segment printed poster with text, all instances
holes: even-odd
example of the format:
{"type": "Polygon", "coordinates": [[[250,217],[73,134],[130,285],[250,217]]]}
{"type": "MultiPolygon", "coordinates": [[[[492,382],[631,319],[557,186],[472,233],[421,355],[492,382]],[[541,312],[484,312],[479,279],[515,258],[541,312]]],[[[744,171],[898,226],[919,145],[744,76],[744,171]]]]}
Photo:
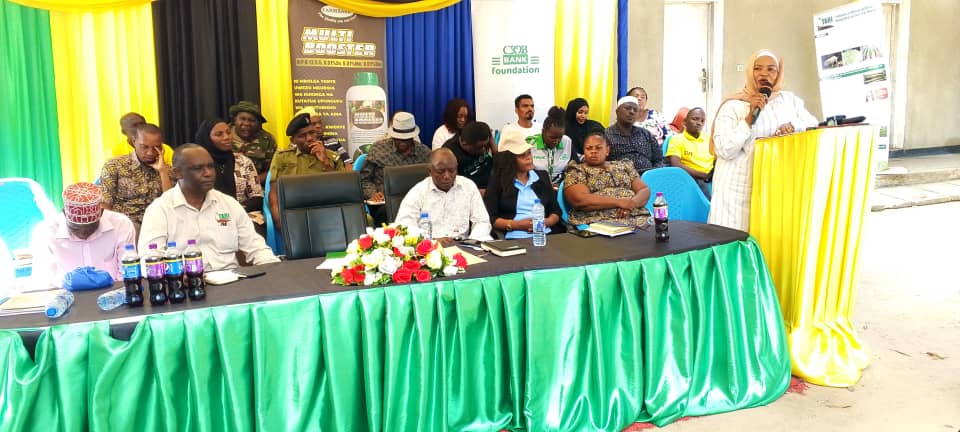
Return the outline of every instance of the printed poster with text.
{"type": "Polygon", "coordinates": [[[814,16],[815,45],[819,76],[822,111],[825,118],[836,115],[855,116],[866,116],[866,122],[876,127],[878,135],[875,155],[880,171],[887,168],[890,139],[891,107],[891,97],[892,85],[888,60],[887,41],[882,7],[879,2],[857,2],[823,12],[814,16]]]}
{"type": "Polygon", "coordinates": [[[325,137],[337,137],[352,155],[361,145],[370,143],[385,134],[387,120],[385,49],[385,19],[358,15],[314,0],[289,0],[289,24],[294,111],[307,107],[318,107],[323,120],[325,137]]]}

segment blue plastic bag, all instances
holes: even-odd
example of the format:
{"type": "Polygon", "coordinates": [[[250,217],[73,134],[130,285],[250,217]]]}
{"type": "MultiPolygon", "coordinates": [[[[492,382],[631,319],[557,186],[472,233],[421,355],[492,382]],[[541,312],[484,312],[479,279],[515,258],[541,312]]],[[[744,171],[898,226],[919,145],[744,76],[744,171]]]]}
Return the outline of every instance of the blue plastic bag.
{"type": "Polygon", "coordinates": [[[114,284],[114,280],[108,272],[88,266],[76,268],[72,271],[65,274],[63,282],[63,288],[69,291],[81,291],[86,290],[99,289],[112,286],[114,284]]]}

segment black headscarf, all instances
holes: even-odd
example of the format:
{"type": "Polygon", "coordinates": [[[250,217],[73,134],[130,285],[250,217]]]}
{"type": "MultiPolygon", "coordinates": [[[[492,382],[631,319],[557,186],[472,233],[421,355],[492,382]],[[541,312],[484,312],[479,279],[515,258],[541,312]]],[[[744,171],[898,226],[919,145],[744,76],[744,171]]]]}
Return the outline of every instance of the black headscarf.
{"type": "Polygon", "coordinates": [[[588,119],[581,125],[576,120],[576,113],[581,107],[588,106],[587,100],[581,98],[575,98],[568,103],[566,111],[566,118],[565,135],[571,138],[574,150],[578,154],[583,154],[583,143],[586,136],[593,132],[603,132],[603,126],[598,122],[588,119]]]}
{"type": "Polygon", "coordinates": [[[216,172],[215,189],[232,197],[236,197],[235,164],[235,157],[233,151],[221,151],[214,145],[210,137],[211,130],[219,123],[223,123],[227,124],[227,122],[221,119],[205,120],[199,127],[194,137],[196,142],[207,150],[213,158],[216,172]]]}

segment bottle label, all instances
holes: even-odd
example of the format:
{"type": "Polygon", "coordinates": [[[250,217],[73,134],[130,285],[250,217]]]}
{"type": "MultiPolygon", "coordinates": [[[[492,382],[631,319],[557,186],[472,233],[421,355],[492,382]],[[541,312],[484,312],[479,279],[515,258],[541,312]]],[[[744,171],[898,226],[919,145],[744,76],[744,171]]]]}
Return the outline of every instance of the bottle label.
{"type": "Polygon", "coordinates": [[[133,262],[135,263],[123,264],[122,269],[124,279],[139,279],[141,276],[141,270],[139,262],[133,262]]]}
{"type": "Polygon", "coordinates": [[[203,272],[203,263],[202,258],[189,258],[184,260],[184,265],[186,273],[193,274],[198,274],[203,272]]]}
{"type": "Polygon", "coordinates": [[[147,273],[147,277],[153,279],[159,279],[164,277],[165,273],[165,266],[163,262],[148,264],[146,267],[147,273]]]}
{"type": "Polygon", "coordinates": [[[668,210],[666,206],[661,206],[663,207],[654,207],[653,210],[654,218],[657,219],[668,219],[668,210]]]}
{"type": "Polygon", "coordinates": [[[537,220],[535,221],[534,230],[536,232],[541,232],[545,231],[545,222],[542,220],[537,220]]]}
{"type": "Polygon", "coordinates": [[[166,261],[165,270],[166,275],[178,275],[183,274],[183,261],[178,258],[176,259],[171,259],[166,261]]]}

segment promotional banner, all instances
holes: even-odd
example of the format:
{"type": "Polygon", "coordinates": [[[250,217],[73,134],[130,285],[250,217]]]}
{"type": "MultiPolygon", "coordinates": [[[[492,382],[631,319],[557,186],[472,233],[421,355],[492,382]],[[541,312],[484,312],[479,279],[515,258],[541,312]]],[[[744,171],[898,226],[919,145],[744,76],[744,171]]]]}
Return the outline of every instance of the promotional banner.
{"type": "Polygon", "coordinates": [[[517,121],[513,99],[522,94],[528,94],[533,97],[535,105],[535,128],[539,128],[550,107],[555,104],[554,73],[554,50],[556,11],[556,0],[530,1],[492,0],[472,0],[476,118],[489,124],[492,129],[499,130],[507,123],[513,123],[517,121]]]}
{"type": "Polygon", "coordinates": [[[876,152],[879,170],[887,169],[890,138],[891,102],[890,98],[892,89],[882,6],[879,2],[857,2],[823,12],[814,16],[815,44],[819,75],[822,111],[825,118],[837,115],[866,117],[865,121],[875,126],[878,131],[877,148],[876,152]]]}
{"type": "Polygon", "coordinates": [[[323,120],[325,136],[336,136],[347,147],[351,155],[362,145],[371,143],[385,134],[388,122],[387,117],[385,51],[385,20],[358,15],[314,0],[289,0],[289,24],[294,110],[306,107],[318,107],[323,120]]]}

